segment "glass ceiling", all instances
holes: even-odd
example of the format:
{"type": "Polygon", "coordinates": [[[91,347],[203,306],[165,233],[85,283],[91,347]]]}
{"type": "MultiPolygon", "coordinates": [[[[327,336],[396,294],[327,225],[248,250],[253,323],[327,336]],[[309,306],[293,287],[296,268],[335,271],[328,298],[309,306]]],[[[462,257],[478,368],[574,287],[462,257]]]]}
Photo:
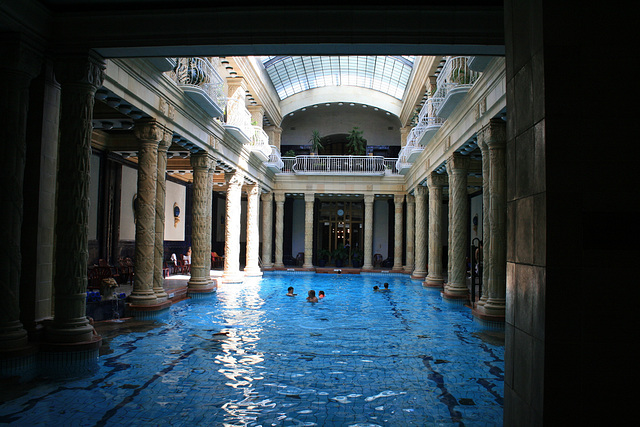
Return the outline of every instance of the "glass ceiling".
{"type": "Polygon", "coordinates": [[[305,90],[328,86],[357,86],[382,92],[401,100],[411,73],[414,60],[414,56],[272,56],[263,58],[263,64],[273,83],[281,100],[305,90]]]}

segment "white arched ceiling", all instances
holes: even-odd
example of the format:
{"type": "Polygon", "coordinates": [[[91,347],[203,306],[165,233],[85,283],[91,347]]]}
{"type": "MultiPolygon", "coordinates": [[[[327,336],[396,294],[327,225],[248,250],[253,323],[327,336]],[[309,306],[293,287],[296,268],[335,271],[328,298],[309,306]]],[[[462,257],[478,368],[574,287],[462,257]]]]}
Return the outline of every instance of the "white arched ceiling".
{"type": "Polygon", "coordinates": [[[315,105],[335,104],[342,103],[346,105],[351,103],[367,105],[386,111],[399,117],[402,106],[402,101],[378,91],[352,86],[332,86],[306,90],[288,97],[280,102],[280,106],[283,117],[302,108],[311,107],[315,105]]]}

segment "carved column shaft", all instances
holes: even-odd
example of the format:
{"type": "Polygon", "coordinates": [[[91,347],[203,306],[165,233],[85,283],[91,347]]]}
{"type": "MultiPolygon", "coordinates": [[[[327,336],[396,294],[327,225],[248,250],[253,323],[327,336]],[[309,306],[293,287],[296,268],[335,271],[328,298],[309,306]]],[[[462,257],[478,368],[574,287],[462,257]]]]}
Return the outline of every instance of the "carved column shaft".
{"type": "Polygon", "coordinates": [[[228,281],[238,277],[240,269],[239,259],[240,255],[241,205],[241,196],[244,177],[239,173],[234,173],[229,180],[226,198],[225,242],[224,278],[228,281]]]}
{"type": "Polygon", "coordinates": [[[428,274],[425,283],[426,286],[441,286],[443,282],[442,267],[442,239],[441,235],[442,219],[442,198],[443,188],[446,178],[434,172],[428,177],[429,199],[429,235],[428,274]]]}
{"type": "Polygon", "coordinates": [[[449,178],[450,213],[450,244],[449,271],[448,282],[445,291],[450,294],[459,297],[467,295],[468,291],[466,281],[467,264],[466,260],[467,252],[467,230],[468,208],[467,176],[469,167],[469,158],[465,156],[454,154],[447,162],[447,170],[449,178]]]}
{"type": "Polygon", "coordinates": [[[507,253],[506,242],[506,222],[507,218],[506,209],[506,145],[505,126],[504,122],[496,120],[489,124],[490,134],[485,136],[485,142],[488,146],[490,166],[490,242],[491,242],[489,255],[492,264],[491,273],[488,279],[488,294],[484,309],[487,314],[504,316],[505,312],[506,282],[506,257],[507,253]]]}
{"type": "Polygon", "coordinates": [[[490,254],[490,199],[491,192],[490,185],[490,165],[488,148],[484,138],[485,130],[478,133],[478,144],[481,149],[482,157],[483,194],[483,217],[482,222],[483,226],[482,235],[482,295],[477,304],[478,307],[482,307],[485,304],[488,297],[487,288],[491,271],[492,264],[490,254]]]}
{"type": "Polygon", "coordinates": [[[156,240],[155,228],[156,222],[156,197],[158,165],[158,143],[164,138],[163,131],[154,120],[136,122],[135,134],[140,142],[138,153],[138,167],[137,194],[135,214],[136,227],[135,238],[135,272],[134,285],[130,298],[131,302],[138,305],[149,305],[158,303],[154,290],[155,248],[156,240]]]}
{"type": "Polygon", "coordinates": [[[395,229],[394,250],[394,262],[392,270],[402,270],[403,229],[403,207],[404,195],[394,195],[394,209],[395,213],[394,218],[395,224],[394,231],[395,229]]]}
{"type": "Polygon", "coordinates": [[[247,230],[246,253],[245,275],[250,275],[255,276],[261,273],[259,265],[259,217],[260,189],[257,184],[247,186],[247,230]]]}
{"type": "Polygon", "coordinates": [[[189,289],[197,291],[211,286],[210,270],[211,258],[211,243],[210,228],[211,217],[210,213],[211,209],[211,200],[209,179],[213,161],[213,157],[208,152],[201,152],[191,155],[191,162],[193,173],[192,225],[191,265],[190,268],[191,276],[188,282],[189,289]]]}
{"type": "Polygon", "coordinates": [[[373,217],[374,195],[364,195],[364,243],[363,270],[368,270],[373,269],[372,261],[373,249],[373,217]]]}
{"type": "Polygon", "coordinates": [[[304,261],[303,268],[312,268],[313,266],[312,260],[313,254],[313,232],[314,210],[314,205],[315,197],[314,193],[305,193],[305,227],[304,250],[304,261]]]}
{"type": "Polygon", "coordinates": [[[275,262],[274,267],[280,268],[284,267],[283,260],[283,243],[284,221],[284,209],[285,195],[281,192],[275,193],[276,208],[275,251],[275,262]]]}
{"type": "Polygon", "coordinates": [[[273,266],[272,259],[272,239],[273,217],[273,193],[266,193],[261,195],[263,211],[262,234],[262,257],[263,267],[270,268],[273,266]]]}
{"type": "Polygon", "coordinates": [[[0,300],[0,350],[20,348],[27,344],[27,333],[20,321],[19,296],[21,269],[21,232],[23,220],[23,180],[26,157],[26,128],[29,98],[29,84],[40,69],[40,56],[26,48],[19,41],[9,42],[0,45],[0,53],[3,59],[0,69],[0,126],[3,130],[3,153],[0,157],[4,179],[4,183],[0,198],[2,205],[0,212],[1,227],[0,231],[0,291],[3,296],[0,300]]]}
{"type": "Polygon", "coordinates": [[[426,195],[427,189],[420,185],[414,190],[415,204],[415,265],[412,277],[417,278],[423,278],[426,276],[427,262],[427,240],[428,234],[427,225],[427,218],[426,195]]]}
{"type": "Polygon", "coordinates": [[[104,78],[105,64],[101,57],[89,56],[80,58],[60,58],[56,64],[56,78],[61,84],[61,96],[59,136],[58,177],[57,209],[56,226],[56,250],[54,283],[55,295],[54,321],[47,331],[47,339],[52,342],[79,342],[92,340],[93,328],[88,322],[86,315],[86,301],[88,244],[89,192],[92,122],[95,91],[101,86],[104,78]]]}
{"type": "Polygon", "coordinates": [[[415,233],[415,199],[413,195],[407,195],[407,216],[406,224],[407,222],[406,231],[406,264],[405,268],[407,272],[412,272],[414,267],[414,255],[415,233]]]}
{"type": "Polygon", "coordinates": [[[155,232],[153,289],[158,302],[166,301],[167,295],[163,287],[164,279],[163,275],[164,253],[164,238],[165,216],[166,182],[167,150],[171,143],[171,132],[165,131],[161,140],[158,146],[157,169],[156,199],[155,210],[155,232]]]}

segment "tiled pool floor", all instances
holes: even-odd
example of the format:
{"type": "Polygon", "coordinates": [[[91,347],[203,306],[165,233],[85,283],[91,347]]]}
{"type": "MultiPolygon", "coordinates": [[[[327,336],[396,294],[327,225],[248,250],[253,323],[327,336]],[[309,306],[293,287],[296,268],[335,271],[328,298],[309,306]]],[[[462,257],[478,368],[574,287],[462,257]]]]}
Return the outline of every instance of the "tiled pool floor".
{"type": "Polygon", "coordinates": [[[15,391],[0,406],[0,424],[32,426],[41,425],[81,426],[138,425],[277,426],[285,425],[334,426],[493,426],[502,425],[504,352],[502,334],[483,332],[474,324],[468,308],[453,306],[443,301],[439,293],[401,276],[301,274],[272,273],[243,285],[223,285],[210,298],[178,302],[157,322],[130,321],[99,324],[98,329],[104,340],[97,373],[91,377],[61,381],[40,380],[15,391]],[[315,304],[304,301],[308,289],[325,290],[327,297],[315,304]],[[389,292],[372,292],[373,285],[391,284],[389,292]],[[294,286],[297,297],[285,297],[287,286],[294,286]],[[214,335],[223,330],[228,336],[214,335]]]}

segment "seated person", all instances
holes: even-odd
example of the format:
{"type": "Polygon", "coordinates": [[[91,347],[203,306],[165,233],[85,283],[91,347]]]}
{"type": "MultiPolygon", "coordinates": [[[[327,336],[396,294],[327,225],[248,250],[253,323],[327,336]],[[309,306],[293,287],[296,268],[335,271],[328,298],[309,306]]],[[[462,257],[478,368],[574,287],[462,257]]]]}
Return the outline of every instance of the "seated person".
{"type": "Polygon", "coordinates": [[[316,297],[315,292],[314,290],[309,290],[307,300],[309,302],[318,302],[318,298],[316,297]]]}
{"type": "Polygon", "coordinates": [[[319,290],[318,298],[321,299],[325,297],[325,292],[321,290],[320,292],[319,290]]]}
{"type": "Polygon", "coordinates": [[[294,288],[290,286],[288,289],[288,293],[285,295],[290,296],[292,297],[298,295],[294,293],[294,288]]]}

